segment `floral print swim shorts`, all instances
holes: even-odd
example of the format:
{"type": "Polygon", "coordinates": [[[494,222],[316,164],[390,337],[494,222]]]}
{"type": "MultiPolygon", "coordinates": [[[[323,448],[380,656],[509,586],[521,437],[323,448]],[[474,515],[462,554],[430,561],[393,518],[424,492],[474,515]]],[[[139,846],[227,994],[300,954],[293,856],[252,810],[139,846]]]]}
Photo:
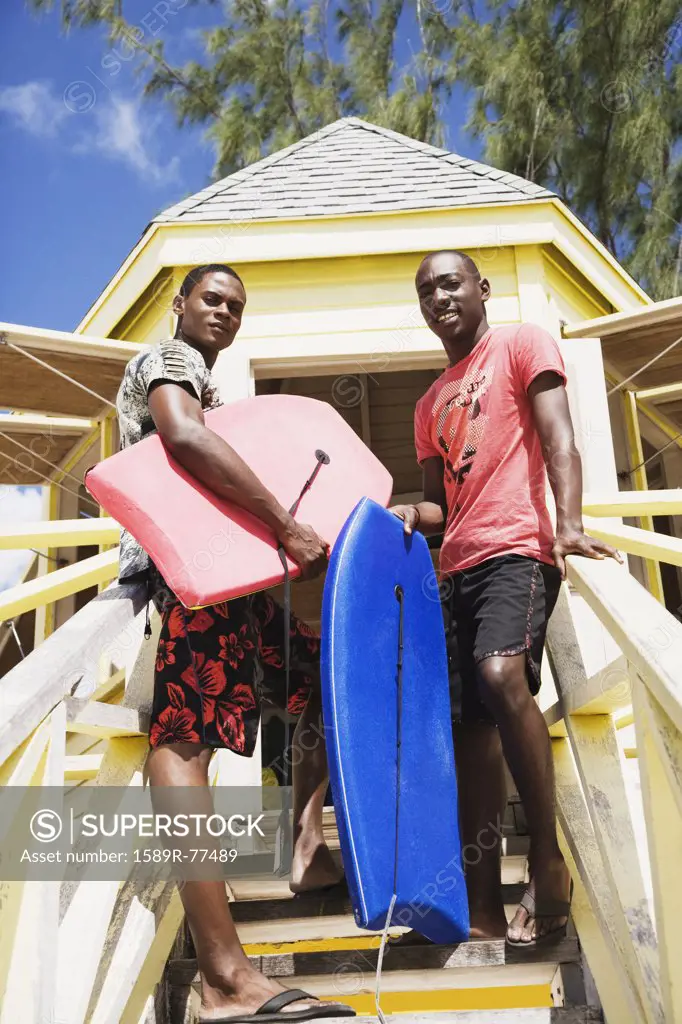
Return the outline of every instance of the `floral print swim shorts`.
{"type": "MultiPolygon", "coordinates": [[[[153,705],[150,726],[150,743],[152,747],[170,743],[200,743],[211,747],[228,749],[248,757],[252,755],[256,741],[262,700],[284,709],[286,701],[286,682],[283,651],[284,633],[284,611],[267,592],[262,592],[202,609],[188,611],[170,593],[161,606],[162,624],[156,657],[153,705]]],[[[304,710],[313,687],[319,686],[319,638],[310,627],[292,615],[290,626],[290,674],[288,712],[296,716],[304,710]]]]}

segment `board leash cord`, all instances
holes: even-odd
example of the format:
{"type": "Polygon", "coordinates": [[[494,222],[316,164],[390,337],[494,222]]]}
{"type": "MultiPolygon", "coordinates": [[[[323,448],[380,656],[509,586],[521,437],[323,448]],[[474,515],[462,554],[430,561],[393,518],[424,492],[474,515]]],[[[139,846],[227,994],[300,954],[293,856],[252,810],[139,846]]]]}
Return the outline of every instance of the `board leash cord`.
{"type": "MultiPolygon", "coordinates": [[[[285,764],[291,741],[289,711],[290,667],[291,583],[285,548],[280,544],[277,550],[284,572],[284,654],[285,680],[285,723],[284,752],[285,764]]],[[[290,872],[293,849],[293,836],[289,812],[290,808],[288,798],[284,799],[278,829],[280,835],[277,865],[277,873],[281,877],[290,872]]],[[[298,496],[289,509],[289,513],[295,517],[302,499],[313,484],[322,466],[330,463],[330,456],[320,448],[315,453],[316,463],[315,467],[303,486],[298,496]]]]}
{"type": "Polygon", "coordinates": [[[399,842],[401,775],[402,719],[404,632],[404,590],[398,583],[394,591],[399,607],[397,663],[397,726],[396,749],[396,813],[394,859],[393,893],[387,914],[380,945],[377,963],[375,994],[375,1005],[377,1016],[381,1024],[387,1024],[380,1003],[383,960],[393,913],[397,900],[399,842]]]}
{"type": "MultiPolygon", "coordinates": [[[[285,679],[285,707],[286,711],[284,752],[286,757],[290,742],[290,725],[288,712],[290,684],[290,630],[291,608],[291,584],[285,549],[280,544],[278,552],[284,573],[284,653],[285,679]]],[[[289,813],[290,805],[288,795],[283,801],[278,829],[280,835],[277,873],[281,876],[288,873],[291,867],[292,831],[289,813]]],[[[322,466],[330,464],[330,456],[320,448],[315,453],[316,462],[315,467],[303,486],[298,496],[290,508],[289,513],[294,517],[302,499],[313,484],[322,466]]],[[[189,634],[186,610],[181,604],[186,641],[190,657],[190,662],[197,691],[201,695],[201,690],[189,634]]],[[[152,598],[151,576],[148,572],[144,635],[147,640],[152,636],[149,607],[152,598]]]]}

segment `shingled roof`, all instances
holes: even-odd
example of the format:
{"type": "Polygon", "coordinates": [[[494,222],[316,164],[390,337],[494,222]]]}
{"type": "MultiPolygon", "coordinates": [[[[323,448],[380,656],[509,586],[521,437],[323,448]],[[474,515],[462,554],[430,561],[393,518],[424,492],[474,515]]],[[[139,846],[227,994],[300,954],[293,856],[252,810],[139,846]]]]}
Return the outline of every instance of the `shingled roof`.
{"type": "Polygon", "coordinates": [[[502,204],[551,198],[553,193],[516,175],[499,170],[355,118],[342,118],[308,137],[213,184],[164,211],[155,219],[155,223],[268,220],[457,207],[485,204],[502,204]]]}

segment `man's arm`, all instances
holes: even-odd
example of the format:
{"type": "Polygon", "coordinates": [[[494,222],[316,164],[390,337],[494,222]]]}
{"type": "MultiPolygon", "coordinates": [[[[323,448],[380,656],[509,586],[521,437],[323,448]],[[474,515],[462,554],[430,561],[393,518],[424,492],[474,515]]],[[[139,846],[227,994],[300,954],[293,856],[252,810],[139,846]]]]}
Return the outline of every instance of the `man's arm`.
{"type": "Polygon", "coordinates": [[[206,426],[201,405],[196,397],[180,385],[163,381],[149,388],[148,406],[156,427],[166,448],[181,465],[216,494],[247,510],[271,528],[289,556],[299,565],[305,578],[311,578],[323,571],[327,560],[327,546],[311,527],[296,522],[228,443],[206,426]]]}
{"type": "Polygon", "coordinates": [[[425,458],[422,464],[424,499],[415,505],[400,505],[392,507],[390,511],[404,521],[404,531],[410,535],[415,528],[427,536],[443,532],[447,514],[443,459],[439,456],[425,458]]]}
{"type": "Polygon", "coordinates": [[[553,555],[555,563],[561,572],[562,578],[566,576],[565,555],[577,554],[600,559],[609,556],[622,563],[622,557],[614,548],[600,540],[589,537],[584,533],[582,517],[582,467],[580,455],[576,447],[566,391],[561,378],[550,370],[537,375],[528,389],[535,423],[541,443],[550,483],[555,498],[557,519],[553,555]]]}

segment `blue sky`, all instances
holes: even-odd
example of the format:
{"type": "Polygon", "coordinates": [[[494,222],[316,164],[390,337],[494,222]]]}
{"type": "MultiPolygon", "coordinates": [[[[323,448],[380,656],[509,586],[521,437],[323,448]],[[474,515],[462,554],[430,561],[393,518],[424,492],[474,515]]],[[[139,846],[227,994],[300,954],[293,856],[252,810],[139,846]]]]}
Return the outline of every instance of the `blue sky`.
{"type": "MultiPolygon", "coordinates": [[[[0,320],[58,329],[73,329],[157,213],[191,191],[199,190],[209,181],[214,156],[198,129],[178,129],[163,102],[140,101],[141,82],[134,77],[125,47],[112,51],[100,29],[77,30],[66,36],[62,33],[57,12],[37,17],[18,2],[3,9],[0,45],[0,139],[4,203],[5,254],[10,257],[0,278],[0,320]]],[[[183,62],[200,54],[198,30],[211,12],[185,7],[161,25],[171,59],[183,62]]],[[[137,0],[127,5],[134,24],[150,12],[152,0],[137,0]]]]}
{"type": "MultiPolygon", "coordinates": [[[[209,183],[215,155],[201,128],[178,128],[163,101],[141,100],[141,81],[135,77],[126,46],[110,47],[102,29],[76,30],[64,36],[57,11],[37,17],[18,2],[9,0],[0,14],[0,179],[3,197],[4,265],[0,280],[0,321],[64,330],[73,330],[157,213],[209,183]]],[[[201,30],[220,23],[220,5],[195,7],[184,0],[168,0],[163,6],[153,0],[125,0],[128,20],[143,29],[145,41],[163,38],[169,60],[179,64],[203,57],[201,30]],[[155,7],[167,12],[162,18],[154,13],[155,7]]],[[[0,487],[0,521],[36,520],[42,515],[39,489],[0,487]]],[[[465,156],[480,157],[480,148],[461,131],[466,113],[465,97],[460,89],[453,96],[446,115],[448,146],[465,156]]],[[[25,552],[0,552],[0,592],[21,577],[30,556],[25,552]]],[[[418,48],[418,35],[412,13],[401,18],[397,55],[402,63],[418,48]]]]}
{"type": "MultiPolygon", "coordinates": [[[[42,518],[42,504],[41,489],[32,487],[19,487],[0,485],[0,522],[34,522],[42,518]]],[[[0,592],[20,580],[34,555],[29,551],[1,551],[0,556],[0,592]]]]}
{"type": "MultiPolygon", "coordinates": [[[[17,2],[3,6],[0,42],[0,140],[4,202],[5,267],[0,279],[0,320],[56,329],[73,329],[158,212],[208,183],[215,157],[200,128],[177,128],[172,115],[161,100],[140,100],[141,82],[135,78],[125,45],[112,50],[100,29],[76,30],[64,36],[57,11],[38,17],[17,2]]],[[[220,5],[195,7],[184,0],[167,0],[171,12],[162,19],[154,14],[154,0],[126,0],[128,21],[143,28],[145,39],[163,38],[169,59],[179,64],[202,56],[201,29],[220,23],[220,5]]],[[[447,116],[449,145],[466,156],[480,156],[474,141],[462,137],[461,125],[465,118],[463,96],[454,96],[447,116]]],[[[417,33],[408,16],[401,21],[400,58],[412,52],[417,33]]]]}

